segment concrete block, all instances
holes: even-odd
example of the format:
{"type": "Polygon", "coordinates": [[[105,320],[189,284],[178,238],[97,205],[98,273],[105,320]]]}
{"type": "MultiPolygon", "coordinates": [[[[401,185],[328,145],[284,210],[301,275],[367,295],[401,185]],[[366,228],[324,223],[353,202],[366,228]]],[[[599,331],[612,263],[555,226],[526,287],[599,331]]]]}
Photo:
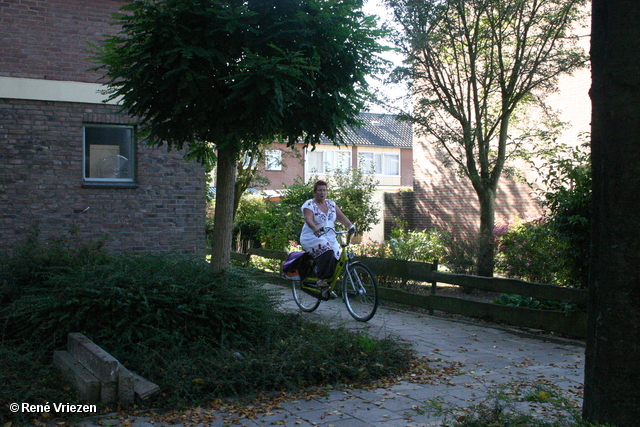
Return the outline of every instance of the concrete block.
{"type": "Polygon", "coordinates": [[[144,378],[137,374],[132,373],[133,378],[134,390],[136,398],[144,400],[159,392],[160,392],[160,387],[156,384],[144,378]]]}
{"type": "Polygon", "coordinates": [[[113,403],[117,401],[118,391],[118,381],[114,382],[108,382],[110,383],[101,382],[101,402],[105,404],[113,403]]]}
{"type": "Polygon", "coordinates": [[[101,391],[101,386],[100,381],[78,362],[66,351],[55,351],[53,358],[54,365],[59,369],[62,374],[74,387],[77,390],[79,399],[84,401],[95,402],[100,401],[101,391]]]}
{"type": "Polygon", "coordinates": [[[118,402],[125,405],[134,403],[135,399],[133,376],[132,373],[125,368],[121,365],[119,365],[119,371],[117,391],[117,398],[118,402]]]}
{"type": "Polygon", "coordinates": [[[67,349],[71,356],[91,372],[99,380],[103,383],[117,383],[119,362],[112,356],[94,343],[81,333],[68,333],[67,349]]]}

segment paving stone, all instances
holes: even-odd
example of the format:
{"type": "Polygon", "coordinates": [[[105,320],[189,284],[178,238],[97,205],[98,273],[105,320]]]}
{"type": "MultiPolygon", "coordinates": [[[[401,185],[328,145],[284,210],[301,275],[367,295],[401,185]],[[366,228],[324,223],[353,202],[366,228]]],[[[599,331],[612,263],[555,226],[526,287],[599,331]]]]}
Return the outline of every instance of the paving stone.
{"type": "MultiPolygon", "coordinates": [[[[516,380],[531,383],[539,381],[559,387],[580,406],[584,365],[584,347],[575,341],[565,342],[556,338],[545,340],[503,327],[495,327],[388,309],[381,307],[369,323],[355,322],[349,315],[340,299],[323,303],[315,312],[302,314],[310,319],[342,325],[354,331],[363,331],[379,337],[396,336],[411,342],[418,354],[429,359],[430,368],[447,370],[454,363],[455,375],[434,377],[432,381],[423,383],[404,381],[382,388],[373,389],[331,390],[324,396],[318,396],[310,400],[293,400],[282,403],[279,409],[260,416],[255,420],[242,420],[236,425],[253,426],[283,425],[287,426],[410,427],[440,426],[443,420],[432,414],[420,414],[417,409],[436,399],[450,405],[464,407],[486,400],[492,387],[509,385],[516,380]]],[[[268,285],[269,289],[281,294],[284,310],[297,311],[288,288],[268,285]]],[[[516,407],[529,408],[528,404],[520,404],[516,407]]]]}

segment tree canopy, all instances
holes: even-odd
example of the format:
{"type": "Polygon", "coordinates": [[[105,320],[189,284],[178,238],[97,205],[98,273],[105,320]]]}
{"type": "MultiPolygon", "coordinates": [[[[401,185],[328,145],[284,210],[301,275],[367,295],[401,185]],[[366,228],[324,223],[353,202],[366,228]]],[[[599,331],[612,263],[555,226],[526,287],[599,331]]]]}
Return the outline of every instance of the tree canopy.
{"type": "Polygon", "coordinates": [[[368,98],[366,76],[383,64],[377,55],[382,49],[377,40],[381,33],[373,16],[366,16],[361,10],[362,0],[202,0],[197,2],[182,0],[138,0],[125,6],[115,22],[123,29],[96,49],[97,70],[104,70],[110,99],[120,99],[124,110],[138,118],[141,132],[151,144],[186,150],[190,156],[202,162],[217,161],[217,202],[214,236],[218,232],[211,268],[221,271],[229,264],[235,161],[241,151],[251,151],[264,141],[280,138],[291,144],[300,141],[313,146],[323,135],[337,142],[346,126],[359,124],[358,116],[368,98]]]}
{"type": "MultiPolygon", "coordinates": [[[[510,154],[521,148],[511,128],[517,117],[526,117],[532,104],[542,105],[542,96],[556,88],[557,77],[585,64],[585,53],[575,46],[575,38],[571,36],[571,25],[581,19],[581,10],[584,0],[515,0],[506,2],[501,0],[385,0],[393,10],[398,28],[396,41],[406,55],[408,66],[396,69],[396,77],[410,79],[412,83],[413,111],[403,114],[404,118],[416,124],[417,131],[447,154],[447,162],[454,164],[470,181],[478,196],[481,214],[481,234],[491,236],[494,225],[494,204],[498,183],[510,154]]],[[[493,255],[491,244],[485,243],[480,258],[480,274],[492,275],[493,255]]],[[[531,128],[520,133],[526,136],[531,128]]]]}

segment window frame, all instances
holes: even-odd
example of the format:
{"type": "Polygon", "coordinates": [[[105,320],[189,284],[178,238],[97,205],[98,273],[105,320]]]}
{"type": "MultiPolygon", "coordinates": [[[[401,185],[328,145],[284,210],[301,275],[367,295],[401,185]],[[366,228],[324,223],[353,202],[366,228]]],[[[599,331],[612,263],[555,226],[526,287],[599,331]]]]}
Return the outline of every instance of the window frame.
{"type": "MultiPolygon", "coordinates": [[[[82,183],[83,187],[102,187],[137,188],[137,146],[134,126],[128,125],[93,123],[83,123],[83,135],[82,148],[83,152],[82,167],[82,183]],[[113,158],[113,162],[128,162],[127,167],[129,177],[91,177],[91,168],[96,167],[97,163],[91,163],[91,146],[104,144],[92,144],[87,139],[87,129],[124,129],[128,131],[126,144],[128,149],[128,158],[122,155],[123,152],[121,148],[115,153],[108,157],[113,158]]],[[[119,145],[115,144],[112,147],[119,145]]]]}
{"type": "Polygon", "coordinates": [[[282,171],[282,167],[283,163],[282,158],[282,150],[274,149],[265,150],[265,171],[282,171]]]}

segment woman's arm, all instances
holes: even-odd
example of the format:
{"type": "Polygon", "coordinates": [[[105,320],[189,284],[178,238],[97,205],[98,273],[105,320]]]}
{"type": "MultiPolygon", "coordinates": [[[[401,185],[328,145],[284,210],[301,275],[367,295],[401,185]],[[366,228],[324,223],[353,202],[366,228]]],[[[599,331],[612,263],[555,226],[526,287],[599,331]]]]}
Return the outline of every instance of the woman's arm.
{"type": "Polygon", "coordinates": [[[303,210],[304,214],[304,218],[305,222],[308,226],[313,232],[318,237],[321,233],[319,229],[315,223],[314,216],[313,212],[310,209],[306,208],[303,210]]]}

